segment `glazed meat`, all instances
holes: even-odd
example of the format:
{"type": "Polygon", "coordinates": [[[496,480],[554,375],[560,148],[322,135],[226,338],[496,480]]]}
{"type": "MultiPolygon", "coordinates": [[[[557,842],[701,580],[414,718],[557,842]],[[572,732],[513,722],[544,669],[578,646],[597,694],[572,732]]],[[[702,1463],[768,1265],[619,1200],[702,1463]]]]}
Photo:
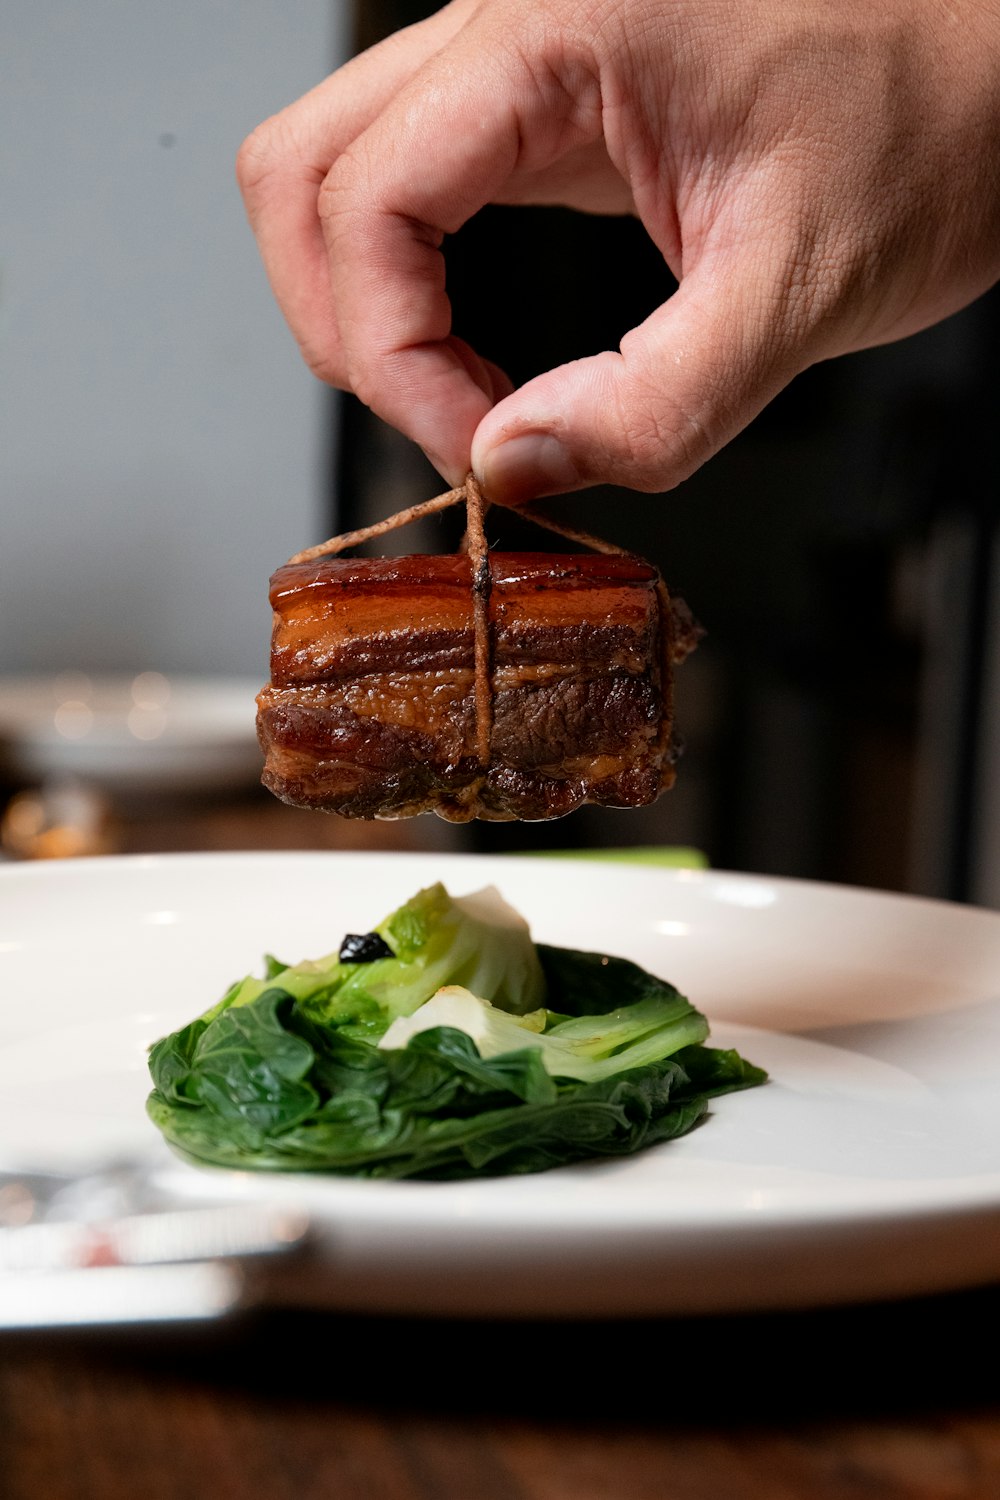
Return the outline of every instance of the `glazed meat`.
{"type": "Polygon", "coordinates": [[[397,818],[432,810],[449,821],[558,818],[585,803],[632,808],[650,803],[673,782],[672,668],[693,645],[698,634],[682,604],[669,600],[654,568],[640,559],[621,555],[490,554],[488,755],[484,759],[475,691],[473,589],[468,555],[373,558],[332,557],[285,565],[272,577],[270,598],[274,613],[270,682],[258,696],[258,732],[265,757],[264,784],[285,802],[361,818],[397,818]]]}

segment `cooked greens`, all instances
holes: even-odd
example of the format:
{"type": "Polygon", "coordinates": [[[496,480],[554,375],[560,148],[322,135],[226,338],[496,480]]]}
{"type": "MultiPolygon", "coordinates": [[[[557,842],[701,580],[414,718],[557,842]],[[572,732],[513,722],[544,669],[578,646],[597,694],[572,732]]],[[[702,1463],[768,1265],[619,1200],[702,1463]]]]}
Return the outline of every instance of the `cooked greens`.
{"type": "Polygon", "coordinates": [[[254,1003],[280,978],[280,990],[291,996],[312,1019],[335,1027],[356,1038],[376,1042],[395,1017],[409,1014],[446,984],[460,984],[488,997],[497,1005],[514,1012],[536,1008],[545,998],[545,976],[527,922],[492,888],[454,899],[440,883],[420,891],[366,936],[380,939],[391,955],[371,961],[344,961],[340,956],[343,946],[322,958],[287,966],[267,956],[264,979],[248,976],[233,985],[207,1018],[254,1003]]]}
{"type": "Polygon", "coordinates": [[[675,988],[626,960],[532,943],[527,924],[491,890],[455,899],[439,884],[420,892],[374,930],[391,955],[366,962],[342,961],[337,954],[287,967],[269,958],[264,979],[241,979],[212,1010],[151,1048],[149,1114],[171,1144],[195,1161],[234,1167],[318,1171],[373,1177],[453,1178],[535,1171],[588,1158],[622,1155],[687,1132],[705,1115],[709,1097],[763,1082],[766,1074],[736,1054],[704,1046],[708,1022],[675,988]]]}

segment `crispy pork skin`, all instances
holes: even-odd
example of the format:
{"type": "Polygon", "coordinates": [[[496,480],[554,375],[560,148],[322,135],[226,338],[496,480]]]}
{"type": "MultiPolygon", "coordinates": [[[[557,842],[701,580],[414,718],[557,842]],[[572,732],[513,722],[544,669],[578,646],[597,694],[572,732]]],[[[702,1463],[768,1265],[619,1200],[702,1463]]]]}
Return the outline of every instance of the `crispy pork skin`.
{"type": "Polygon", "coordinates": [[[498,553],[490,556],[491,735],[488,765],[477,754],[472,583],[467,555],[324,559],[286,565],[272,577],[270,598],[274,614],[270,682],[258,696],[258,733],[265,757],[264,784],[285,802],[361,818],[398,818],[430,810],[451,821],[551,819],[587,803],[630,808],[650,803],[673,782],[672,668],[695,643],[697,632],[681,603],[668,600],[655,569],[641,559],[621,555],[498,553]]]}

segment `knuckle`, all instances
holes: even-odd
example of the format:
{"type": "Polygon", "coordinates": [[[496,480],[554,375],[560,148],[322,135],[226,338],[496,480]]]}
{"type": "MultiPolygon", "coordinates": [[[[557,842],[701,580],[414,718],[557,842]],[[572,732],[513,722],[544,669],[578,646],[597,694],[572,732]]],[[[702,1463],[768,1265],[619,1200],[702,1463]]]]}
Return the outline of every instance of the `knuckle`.
{"type": "Polygon", "coordinates": [[[273,170],[275,159],[275,128],[273,120],[267,120],[255,128],[244,140],[238,150],[236,160],[236,176],[239,187],[245,197],[252,198],[273,170]]]}
{"type": "Polygon", "coordinates": [[[353,151],[348,147],[337,154],[328,168],[319,186],[317,194],[317,214],[327,228],[338,218],[345,207],[357,201],[358,165],[353,151]]]}
{"type": "Polygon", "coordinates": [[[312,348],[304,342],[300,347],[304,359],[311,373],[323,383],[335,389],[351,392],[354,388],[340,365],[333,360],[328,351],[312,348]]]}
{"type": "Polygon", "coordinates": [[[347,362],[344,388],[350,390],[362,404],[379,414],[380,399],[384,396],[383,384],[378,367],[363,351],[356,350],[347,362]]]}
{"type": "Polygon", "coordinates": [[[704,460],[711,448],[711,441],[704,423],[696,413],[686,409],[664,389],[664,384],[648,375],[633,376],[618,389],[617,423],[621,436],[622,455],[631,487],[650,492],[671,486],[695,470],[704,460]]]}

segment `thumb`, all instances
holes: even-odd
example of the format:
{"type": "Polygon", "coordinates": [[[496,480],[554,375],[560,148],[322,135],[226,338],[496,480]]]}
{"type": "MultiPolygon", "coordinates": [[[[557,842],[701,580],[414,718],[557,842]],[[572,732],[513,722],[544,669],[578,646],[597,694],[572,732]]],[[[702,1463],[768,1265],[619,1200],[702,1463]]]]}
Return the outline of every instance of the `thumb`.
{"type": "Polygon", "coordinates": [[[666,491],[681,482],[738,433],[796,373],[810,362],[805,331],[797,338],[781,279],[763,278],[757,262],[724,281],[707,268],[694,271],[671,298],[622,340],[620,352],[607,352],[566,364],[535,378],[495,406],[479,423],[472,445],[473,470],[489,498],[509,504],[606,483],[648,492],[666,491]],[[762,294],[762,280],[771,281],[774,295],[762,294]]]}

